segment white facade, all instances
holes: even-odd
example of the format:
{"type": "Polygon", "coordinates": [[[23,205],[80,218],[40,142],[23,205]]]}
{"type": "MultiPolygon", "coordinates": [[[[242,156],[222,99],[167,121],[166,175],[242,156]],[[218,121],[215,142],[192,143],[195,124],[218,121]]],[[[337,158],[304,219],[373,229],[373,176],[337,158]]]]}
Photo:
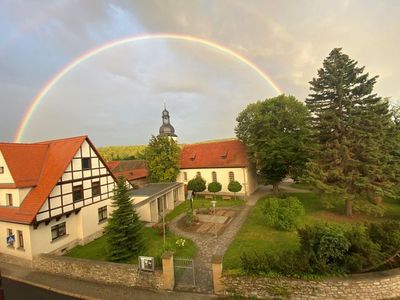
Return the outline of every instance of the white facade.
{"type": "MultiPolygon", "coordinates": [[[[232,179],[233,180],[237,181],[242,185],[242,189],[237,195],[243,195],[247,196],[253,193],[257,186],[255,174],[253,170],[246,167],[240,168],[203,168],[185,169],[181,169],[176,181],[186,184],[192,179],[199,175],[206,181],[206,186],[213,181],[213,176],[217,182],[221,183],[222,187],[220,194],[232,194],[228,189],[228,185],[232,179]]],[[[206,189],[205,193],[208,191],[206,189]]]]}
{"type": "MultiPolygon", "coordinates": [[[[110,173],[89,143],[85,140],[40,209],[33,224],[29,225],[0,221],[0,253],[3,253],[29,259],[38,254],[51,252],[62,253],[78,244],[84,244],[100,236],[106,223],[106,219],[111,211],[111,199],[115,182],[110,173]],[[12,233],[15,237],[14,245],[7,245],[6,239],[12,233]],[[23,240],[21,245],[20,236],[23,240]]],[[[31,188],[16,189],[0,189],[0,205],[4,205],[5,193],[13,193],[13,206],[19,206],[31,188]]],[[[6,172],[0,175],[0,183],[7,183],[11,176],[6,172]]],[[[0,166],[4,166],[3,158],[0,154],[0,166]]]]}

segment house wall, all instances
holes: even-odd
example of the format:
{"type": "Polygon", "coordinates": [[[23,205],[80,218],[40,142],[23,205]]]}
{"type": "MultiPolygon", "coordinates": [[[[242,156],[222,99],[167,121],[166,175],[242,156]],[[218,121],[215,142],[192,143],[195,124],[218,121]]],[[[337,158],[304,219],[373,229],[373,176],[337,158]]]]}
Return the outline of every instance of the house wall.
{"type": "Polygon", "coordinates": [[[2,154],[1,150],[0,153],[0,167],[4,167],[4,173],[2,174],[0,174],[0,183],[14,183],[14,181],[12,177],[11,173],[7,165],[3,155],[2,154]]]}
{"type": "Polygon", "coordinates": [[[254,191],[255,187],[255,178],[252,174],[252,172],[249,172],[248,168],[201,168],[197,169],[181,169],[177,179],[178,182],[182,182],[186,184],[192,179],[196,177],[198,171],[201,173],[201,177],[206,180],[206,185],[212,182],[212,172],[217,172],[217,181],[222,184],[222,189],[220,193],[231,194],[227,188],[230,181],[229,178],[229,172],[233,172],[235,180],[242,184],[242,190],[236,194],[241,195],[250,195],[254,191]],[[184,171],[187,175],[187,180],[184,180],[184,171]]]}
{"type": "Polygon", "coordinates": [[[32,259],[31,245],[30,226],[28,225],[19,224],[7,222],[0,222],[0,253],[2,253],[27,259],[32,259]],[[13,246],[7,245],[6,241],[8,229],[11,229],[13,233],[16,238],[16,240],[13,246]],[[19,230],[23,232],[24,247],[19,249],[19,245],[17,235],[17,230],[19,230]]]}

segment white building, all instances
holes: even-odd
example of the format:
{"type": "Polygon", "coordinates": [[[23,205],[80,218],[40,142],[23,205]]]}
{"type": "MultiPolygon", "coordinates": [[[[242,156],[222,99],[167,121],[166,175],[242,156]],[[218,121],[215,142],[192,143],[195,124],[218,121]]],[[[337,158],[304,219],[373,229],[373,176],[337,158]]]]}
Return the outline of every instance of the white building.
{"type": "Polygon", "coordinates": [[[185,145],[182,150],[180,160],[180,172],[176,181],[185,183],[199,175],[206,180],[206,184],[214,181],[221,183],[222,187],[220,194],[232,194],[227,188],[230,181],[237,181],[242,184],[242,189],[237,195],[251,195],[257,187],[256,173],[254,164],[249,161],[247,153],[246,147],[240,140],[233,139],[227,140],[185,145]]]}
{"type": "Polygon", "coordinates": [[[0,253],[31,259],[36,255],[42,253],[62,253],[78,244],[84,244],[101,235],[109,214],[115,179],[91,142],[86,136],[77,137],[30,144],[0,143],[0,253]]]}
{"type": "Polygon", "coordinates": [[[174,209],[178,205],[185,200],[184,187],[182,183],[172,182],[174,183],[152,183],[145,186],[143,188],[131,191],[131,196],[135,209],[138,214],[140,219],[147,222],[160,222],[162,219],[162,215],[174,209]]]}

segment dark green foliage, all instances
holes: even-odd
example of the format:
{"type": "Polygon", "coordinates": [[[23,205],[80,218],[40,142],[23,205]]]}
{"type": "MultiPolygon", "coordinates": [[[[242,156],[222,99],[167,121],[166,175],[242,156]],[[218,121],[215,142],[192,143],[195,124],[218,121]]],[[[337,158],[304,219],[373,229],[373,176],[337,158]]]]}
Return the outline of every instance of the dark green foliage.
{"type": "Polygon", "coordinates": [[[349,273],[354,273],[374,270],[384,265],[392,266],[392,260],[396,254],[400,252],[400,222],[390,221],[371,223],[363,225],[355,225],[349,229],[345,229],[339,225],[319,224],[308,226],[298,230],[298,234],[300,239],[300,249],[297,251],[288,251],[273,255],[264,253],[244,253],[240,256],[242,269],[249,274],[261,274],[276,273],[288,276],[298,277],[306,274],[327,275],[349,273]]]}
{"type": "Polygon", "coordinates": [[[298,232],[300,239],[300,252],[308,258],[310,266],[315,273],[328,273],[345,271],[342,268],[345,256],[351,245],[350,241],[346,238],[345,233],[342,227],[336,225],[324,224],[318,224],[313,226],[307,226],[303,229],[299,229],[298,232]]]}
{"type": "Polygon", "coordinates": [[[301,219],[305,214],[304,208],[301,202],[295,197],[289,197],[284,199],[276,198],[268,198],[264,201],[263,212],[267,224],[276,228],[279,230],[287,231],[291,231],[296,229],[301,219]]]}
{"type": "Polygon", "coordinates": [[[307,127],[307,122],[309,114],[305,105],[291,96],[279,95],[281,96],[250,104],[241,112],[237,118],[238,123],[235,129],[237,137],[246,144],[250,155],[257,167],[264,182],[274,186],[274,191],[278,193],[278,185],[286,176],[291,175],[297,177],[305,167],[309,157],[307,147],[309,143],[309,131],[307,127]]]}
{"type": "Polygon", "coordinates": [[[200,176],[196,176],[196,177],[189,181],[188,184],[188,190],[191,190],[195,192],[195,193],[202,192],[206,190],[206,181],[200,176]]]}
{"type": "Polygon", "coordinates": [[[228,185],[228,189],[229,191],[234,193],[234,197],[236,198],[236,193],[241,191],[242,190],[242,186],[238,181],[232,180],[234,181],[230,181],[230,183],[228,185]]]}
{"type": "Polygon", "coordinates": [[[148,163],[148,172],[149,170],[148,179],[151,182],[174,182],[179,172],[179,167],[180,149],[174,140],[166,136],[157,136],[159,137],[152,136],[148,146],[145,150],[145,157],[148,163]]]}
{"type": "MultiPolygon", "coordinates": [[[[376,82],[377,76],[370,78],[368,73],[364,73],[364,67],[358,67],[356,62],[336,48],[332,50],[328,57],[324,60],[322,68],[318,70],[318,77],[311,80],[311,93],[305,101],[312,115],[311,122],[316,146],[313,152],[313,159],[308,167],[308,181],[321,192],[331,194],[346,202],[346,213],[351,216],[353,201],[364,200],[371,201],[377,197],[391,194],[392,180],[391,172],[389,165],[391,158],[389,147],[388,131],[391,123],[388,102],[373,93],[373,88],[376,82]]],[[[362,204],[358,208],[366,208],[362,204]]]]}
{"type": "Polygon", "coordinates": [[[132,257],[137,255],[144,250],[145,246],[142,231],[143,226],[138,217],[131,203],[127,188],[123,179],[119,179],[116,188],[114,189],[114,193],[112,206],[114,210],[111,214],[106,227],[105,228],[105,232],[107,243],[107,256],[110,261],[125,261],[132,257]]]}
{"type": "Polygon", "coordinates": [[[208,184],[207,189],[209,192],[214,193],[220,192],[222,188],[222,185],[218,182],[212,182],[208,184]]]}
{"type": "Polygon", "coordinates": [[[121,160],[140,159],[144,159],[144,153],[146,146],[144,145],[136,145],[132,146],[114,146],[98,147],[97,149],[104,160],[108,161],[121,160]]]}

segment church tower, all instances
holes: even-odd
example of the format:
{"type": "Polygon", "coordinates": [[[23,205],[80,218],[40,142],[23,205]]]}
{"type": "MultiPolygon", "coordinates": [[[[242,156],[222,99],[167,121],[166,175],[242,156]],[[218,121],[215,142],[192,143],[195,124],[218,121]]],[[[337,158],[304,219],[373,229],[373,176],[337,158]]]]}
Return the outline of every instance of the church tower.
{"type": "Polygon", "coordinates": [[[162,112],[162,124],[159,130],[159,136],[167,136],[171,138],[175,141],[177,141],[177,135],[175,134],[175,130],[173,126],[170,123],[170,118],[168,110],[166,110],[166,106],[164,102],[164,109],[162,112]]]}

